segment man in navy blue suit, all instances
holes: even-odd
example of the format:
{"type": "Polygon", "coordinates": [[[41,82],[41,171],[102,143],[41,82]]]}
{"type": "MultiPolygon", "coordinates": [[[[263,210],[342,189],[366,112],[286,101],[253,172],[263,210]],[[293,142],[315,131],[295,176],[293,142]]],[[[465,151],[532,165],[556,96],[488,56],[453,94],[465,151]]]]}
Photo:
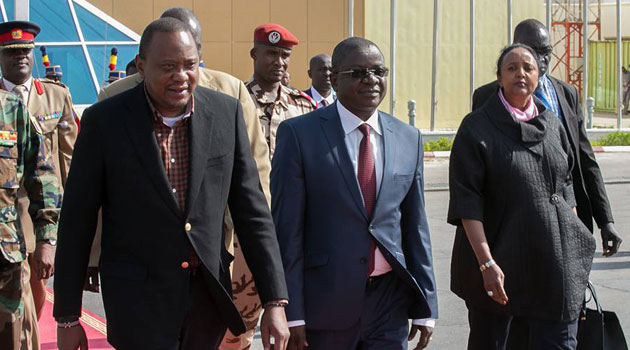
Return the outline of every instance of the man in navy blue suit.
{"type": "Polygon", "coordinates": [[[291,333],[289,349],[329,350],[368,349],[372,350],[407,349],[407,342],[420,331],[420,341],[416,349],[426,348],[437,318],[437,298],[428,226],[424,208],[422,139],[418,130],[377,109],[385,95],[388,72],[380,49],[370,40],[353,37],[340,42],[334,50],[332,60],[332,82],[337,92],[337,102],[303,116],[284,121],[278,128],[276,152],[272,162],[271,185],[273,215],[281,250],[290,300],[286,310],[291,333]],[[409,319],[414,319],[409,333],[409,319]]]}

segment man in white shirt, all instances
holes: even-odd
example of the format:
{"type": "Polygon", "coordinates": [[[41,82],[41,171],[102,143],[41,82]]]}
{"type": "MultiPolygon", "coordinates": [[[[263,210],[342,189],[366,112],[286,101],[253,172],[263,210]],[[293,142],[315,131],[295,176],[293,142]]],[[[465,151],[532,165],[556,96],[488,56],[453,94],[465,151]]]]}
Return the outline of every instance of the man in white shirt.
{"type": "Polygon", "coordinates": [[[422,334],[416,350],[427,347],[437,316],[437,298],[428,226],[424,208],[421,135],[418,130],[377,109],[385,95],[388,73],[381,51],[369,40],[354,37],[342,41],[334,50],[332,60],[332,83],[339,96],[331,106],[282,122],[278,129],[271,176],[272,210],[284,266],[290,302],[286,309],[291,335],[288,348],[292,350],[344,350],[348,349],[377,350],[392,349],[405,350],[418,331],[422,334]],[[410,334],[408,318],[414,319],[410,334]]]}
{"type": "Polygon", "coordinates": [[[307,95],[311,96],[316,103],[317,101],[318,108],[323,108],[333,103],[337,97],[331,83],[331,74],[332,72],[331,59],[330,55],[323,53],[310,58],[308,74],[312,82],[312,86],[308,89],[304,91],[307,95]]]}

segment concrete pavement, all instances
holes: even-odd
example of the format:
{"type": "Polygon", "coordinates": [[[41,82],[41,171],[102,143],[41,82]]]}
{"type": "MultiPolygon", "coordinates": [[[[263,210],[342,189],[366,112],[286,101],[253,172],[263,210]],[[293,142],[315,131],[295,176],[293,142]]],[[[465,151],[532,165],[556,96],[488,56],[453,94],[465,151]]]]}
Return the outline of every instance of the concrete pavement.
{"type": "MultiPolygon", "coordinates": [[[[448,204],[448,192],[444,190],[448,183],[448,159],[433,159],[425,162],[426,204],[432,239],[435,270],[438,288],[440,315],[432,342],[428,349],[451,350],[465,349],[468,334],[467,311],[463,302],[449,290],[451,251],[455,228],[445,223],[448,204]]],[[[619,317],[627,337],[630,342],[630,153],[599,153],[597,158],[603,173],[616,222],[616,226],[625,241],[619,253],[611,258],[601,257],[601,241],[598,230],[596,235],[598,247],[591,277],[596,286],[603,309],[615,311],[619,317]]],[[[97,313],[103,315],[99,294],[85,293],[83,306],[97,313]]],[[[262,346],[257,333],[252,350],[261,350],[262,346]]]]}

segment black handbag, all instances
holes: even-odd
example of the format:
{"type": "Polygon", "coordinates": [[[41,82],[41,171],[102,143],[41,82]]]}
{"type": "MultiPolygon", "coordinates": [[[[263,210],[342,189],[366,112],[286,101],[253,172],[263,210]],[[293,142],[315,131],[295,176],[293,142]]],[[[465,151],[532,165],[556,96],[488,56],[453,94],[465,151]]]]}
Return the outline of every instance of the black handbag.
{"type": "Polygon", "coordinates": [[[593,284],[589,281],[588,288],[595,305],[596,309],[590,309],[586,307],[588,300],[585,298],[578,324],[578,330],[577,339],[578,341],[577,350],[628,350],[628,346],[622,329],[619,320],[614,312],[608,311],[603,311],[600,304],[593,284]]]}

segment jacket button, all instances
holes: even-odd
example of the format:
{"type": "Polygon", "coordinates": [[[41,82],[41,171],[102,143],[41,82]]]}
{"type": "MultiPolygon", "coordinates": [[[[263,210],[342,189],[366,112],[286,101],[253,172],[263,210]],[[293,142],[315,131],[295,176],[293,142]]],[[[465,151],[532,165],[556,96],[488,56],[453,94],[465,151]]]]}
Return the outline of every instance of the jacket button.
{"type": "Polygon", "coordinates": [[[368,229],[369,232],[372,233],[374,232],[374,227],[372,226],[371,225],[368,229]]]}
{"type": "Polygon", "coordinates": [[[189,263],[185,261],[181,263],[182,270],[183,269],[187,269],[189,267],[189,263]]]}
{"type": "Polygon", "coordinates": [[[184,229],[185,227],[185,231],[187,232],[190,232],[192,228],[192,225],[190,223],[186,223],[184,229]]]}
{"type": "Polygon", "coordinates": [[[360,261],[361,264],[365,264],[367,261],[367,259],[365,258],[361,258],[360,261]]]}
{"type": "Polygon", "coordinates": [[[555,204],[559,203],[559,196],[557,194],[553,194],[551,197],[551,203],[555,204]]]}

